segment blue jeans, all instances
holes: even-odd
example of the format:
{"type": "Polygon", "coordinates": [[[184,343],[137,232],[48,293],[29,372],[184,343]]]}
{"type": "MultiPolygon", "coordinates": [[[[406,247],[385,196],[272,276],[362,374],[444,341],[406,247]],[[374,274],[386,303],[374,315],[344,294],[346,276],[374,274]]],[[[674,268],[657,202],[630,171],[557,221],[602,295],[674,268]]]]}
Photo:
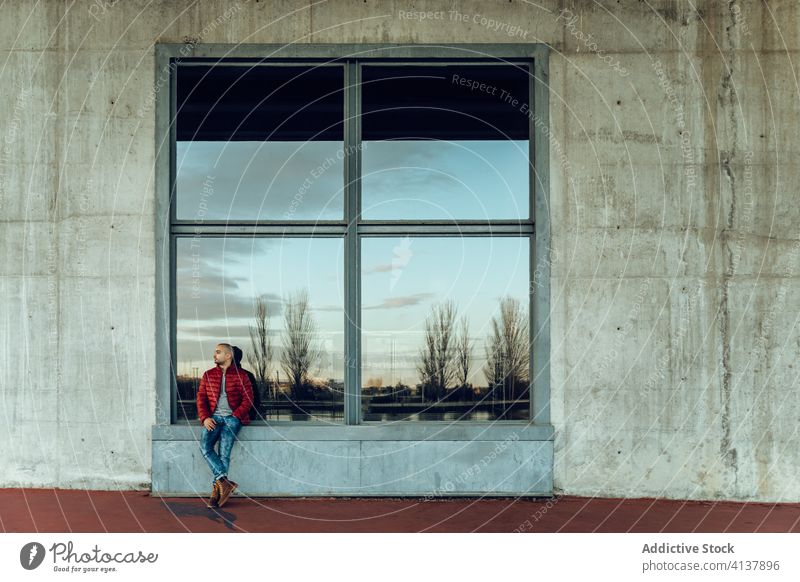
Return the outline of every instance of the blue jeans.
{"type": "Polygon", "coordinates": [[[210,417],[215,421],[216,425],[214,429],[209,431],[203,426],[200,445],[202,453],[208,464],[214,476],[215,481],[227,476],[230,462],[231,451],[242,424],[240,420],[234,416],[222,416],[215,414],[210,417]],[[219,454],[215,450],[216,442],[219,441],[219,454]]]}

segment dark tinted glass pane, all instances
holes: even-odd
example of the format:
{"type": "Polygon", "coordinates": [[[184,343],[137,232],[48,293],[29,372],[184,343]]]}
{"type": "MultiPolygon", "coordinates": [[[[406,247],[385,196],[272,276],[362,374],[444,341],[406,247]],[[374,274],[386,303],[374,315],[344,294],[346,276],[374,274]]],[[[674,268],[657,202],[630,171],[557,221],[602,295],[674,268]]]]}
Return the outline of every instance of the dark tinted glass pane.
{"type": "Polygon", "coordinates": [[[362,137],[363,141],[401,139],[470,140],[528,140],[528,127],[524,104],[529,106],[528,95],[529,76],[526,69],[513,66],[452,65],[447,66],[365,66],[362,70],[362,96],[363,106],[362,137]],[[514,106],[513,99],[518,101],[514,106]]]}
{"type": "Polygon", "coordinates": [[[243,66],[217,65],[213,66],[183,66],[178,68],[177,87],[177,140],[182,141],[341,141],[343,137],[343,68],[338,66],[243,66]]]}
{"type": "Polygon", "coordinates": [[[218,66],[181,66],[177,71],[176,211],[178,219],[211,220],[334,220],[343,218],[343,67],[218,66]]]}
{"type": "Polygon", "coordinates": [[[363,115],[362,214],[365,219],[526,219],[529,215],[529,80],[528,69],[514,66],[364,66],[362,76],[363,115]]]}

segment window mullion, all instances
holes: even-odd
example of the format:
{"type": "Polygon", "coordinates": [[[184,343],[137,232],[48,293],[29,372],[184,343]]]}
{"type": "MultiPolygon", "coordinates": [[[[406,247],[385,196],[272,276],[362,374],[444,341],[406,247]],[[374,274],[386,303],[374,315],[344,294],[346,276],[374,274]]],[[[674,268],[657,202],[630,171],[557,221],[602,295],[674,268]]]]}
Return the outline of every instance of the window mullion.
{"type": "Polygon", "coordinates": [[[230,225],[222,223],[221,224],[191,225],[187,224],[173,225],[171,231],[173,235],[221,236],[286,237],[296,236],[300,237],[341,236],[346,232],[346,226],[339,224],[301,225],[284,224],[280,225],[254,225],[236,224],[230,225]]]}
{"type": "Polygon", "coordinates": [[[360,169],[361,165],[360,146],[361,133],[360,128],[360,71],[358,63],[352,60],[347,63],[345,70],[344,112],[345,116],[344,145],[345,162],[344,166],[345,202],[345,218],[346,222],[344,262],[345,300],[344,328],[345,332],[344,401],[344,423],[353,425],[361,423],[361,352],[360,322],[361,318],[360,299],[360,242],[358,236],[358,224],[360,216],[360,169]]]}

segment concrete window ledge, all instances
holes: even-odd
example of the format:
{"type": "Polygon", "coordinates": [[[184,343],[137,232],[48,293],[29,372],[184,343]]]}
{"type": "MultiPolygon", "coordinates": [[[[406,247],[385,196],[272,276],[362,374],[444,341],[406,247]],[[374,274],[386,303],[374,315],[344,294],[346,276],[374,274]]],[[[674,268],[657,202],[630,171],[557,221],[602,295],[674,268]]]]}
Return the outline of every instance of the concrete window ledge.
{"type": "MultiPolygon", "coordinates": [[[[244,426],[238,435],[239,441],[268,441],[327,440],[331,439],[344,440],[445,440],[462,441],[485,440],[491,441],[516,440],[553,440],[553,427],[549,425],[538,425],[527,422],[491,422],[447,423],[425,422],[365,423],[358,425],[339,425],[327,423],[297,422],[276,422],[268,423],[253,421],[250,425],[244,426]]],[[[186,440],[197,441],[203,429],[198,422],[193,424],[154,425],[152,435],[153,441],[186,440]]]]}
{"type": "MultiPolygon", "coordinates": [[[[340,425],[283,423],[253,424],[243,427],[231,459],[231,478],[238,482],[241,493],[250,496],[421,496],[429,498],[452,496],[547,496],[552,494],[553,426],[527,423],[473,423],[467,425],[427,423],[340,425]]],[[[198,448],[201,426],[176,425],[153,426],[153,493],[165,496],[205,496],[210,492],[211,474],[198,448]]]]}

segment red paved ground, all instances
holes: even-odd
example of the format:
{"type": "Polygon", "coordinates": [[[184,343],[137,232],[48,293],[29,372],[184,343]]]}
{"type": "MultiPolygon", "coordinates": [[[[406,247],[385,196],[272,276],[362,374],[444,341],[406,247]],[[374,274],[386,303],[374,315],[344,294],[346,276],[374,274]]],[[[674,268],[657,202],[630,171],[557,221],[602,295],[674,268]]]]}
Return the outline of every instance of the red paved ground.
{"type": "Polygon", "coordinates": [[[231,532],[512,532],[517,529],[537,532],[800,532],[800,504],[783,504],[563,497],[550,499],[440,499],[425,501],[417,499],[253,498],[233,497],[222,510],[206,509],[204,499],[151,497],[146,491],[115,492],[42,489],[0,489],[0,526],[4,532],[231,532]]]}

